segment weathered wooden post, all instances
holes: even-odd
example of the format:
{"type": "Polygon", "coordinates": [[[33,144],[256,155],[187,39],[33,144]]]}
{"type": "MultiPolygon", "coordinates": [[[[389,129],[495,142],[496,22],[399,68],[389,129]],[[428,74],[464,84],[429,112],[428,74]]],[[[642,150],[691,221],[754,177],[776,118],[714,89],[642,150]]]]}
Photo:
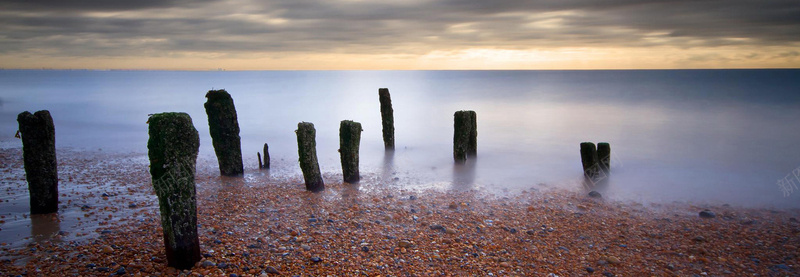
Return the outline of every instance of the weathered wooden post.
{"type": "Polygon", "coordinates": [[[359,167],[359,150],[362,127],[360,123],[348,120],[343,120],[340,124],[340,149],[339,149],[343,173],[344,182],[352,183],[356,183],[360,180],[359,167]]]}
{"type": "Polygon", "coordinates": [[[388,88],[379,88],[379,99],[381,107],[382,125],[382,131],[385,149],[390,150],[395,150],[394,126],[393,109],[392,107],[390,94],[388,88]]]}
{"type": "Polygon", "coordinates": [[[607,174],[610,172],[610,159],[611,151],[609,143],[605,142],[601,142],[597,144],[597,155],[599,159],[599,164],[602,170],[607,174]]]}
{"type": "Polygon", "coordinates": [[[41,110],[32,114],[27,111],[18,114],[19,131],[23,145],[23,157],[30,198],[30,214],[42,214],[58,212],[58,183],[57,164],[55,148],[55,133],[53,121],[49,111],[41,110]]]}
{"type": "Polygon", "coordinates": [[[201,259],[200,246],[198,237],[197,226],[195,175],[195,165],[199,147],[199,136],[197,131],[194,127],[190,116],[185,113],[159,113],[151,116],[149,122],[149,130],[148,153],[150,160],[150,172],[155,192],[159,199],[159,206],[168,266],[180,269],[188,269],[201,259]]]}
{"type": "Polygon", "coordinates": [[[243,166],[241,150],[241,143],[239,133],[239,127],[234,103],[229,93],[224,90],[210,90],[205,96],[208,100],[204,105],[207,113],[210,133],[217,158],[221,175],[230,176],[239,175],[243,173],[243,166]]]}
{"type": "Polygon", "coordinates": [[[470,130],[468,143],[467,154],[468,157],[477,157],[477,115],[475,111],[466,111],[469,113],[470,121],[470,130]]]}
{"type": "Polygon", "coordinates": [[[477,136],[476,115],[475,111],[457,111],[454,115],[454,160],[457,162],[462,163],[466,160],[468,156],[475,156],[477,147],[476,136],[477,136]]]}
{"type": "Polygon", "coordinates": [[[297,136],[299,160],[300,166],[303,173],[307,190],[315,192],[324,190],[324,183],[320,171],[316,153],[315,130],[313,123],[305,122],[300,122],[296,131],[297,136]]]}
{"type": "Polygon", "coordinates": [[[580,145],[581,160],[585,178],[588,183],[593,185],[596,181],[596,179],[600,170],[599,168],[597,151],[594,143],[590,142],[582,142],[580,145]]]}
{"type": "Polygon", "coordinates": [[[263,168],[268,169],[270,168],[270,158],[268,145],[266,142],[263,147],[263,151],[264,163],[263,168]]]}
{"type": "Polygon", "coordinates": [[[261,154],[260,152],[257,152],[258,162],[259,166],[257,167],[260,169],[264,168],[263,165],[262,161],[261,154]]]}

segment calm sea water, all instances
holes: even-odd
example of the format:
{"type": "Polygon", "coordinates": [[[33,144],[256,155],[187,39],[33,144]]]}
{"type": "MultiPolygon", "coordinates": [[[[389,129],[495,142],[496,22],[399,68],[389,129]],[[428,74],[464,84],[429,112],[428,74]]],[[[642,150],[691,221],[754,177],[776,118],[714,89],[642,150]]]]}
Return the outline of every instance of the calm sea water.
{"type": "Polygon", "coordinates": [[[790,175],[800,164],[800,70],[678,70],[656,71],[273,71],[237,72],[91,71],[46,71],[0,70],[0,147],[20,147],[22,142],[12,137],[17,129],[16,115],[23,111],[50,110],[55,122],[58,148],[88,149],[146,154],[148,114],[171,111],[189,112],[201,136],[201,156],[214,158],[203,104],[207,90],[224,88],[232,94],[238,113],[246,166],[255,171],[257,151],[268,141],[274,164],[283,164],[290,169],[280,174],[299,175],[295,131],[298,121],[313,122],[317,129],[317,149],[323,173],[341,174],[337,149],[339,121],[347,119],[362,122],[361,169],[366,181],[379,185],[386,183],[413,188],[437,187],[445,189],[475,188],[516,191],[544,187],[581,188],[580,141],[609,142],[612,148],[612,173],[604,197],[648,203],[680,201],[751,206],[800,207],[800,190],[782,191],[776,182],[788,175],[799,185],[800,180],[790,175]],[[478,115],[478,160],[466,168],[454,167],[452,157],[453,113],[458,110],[475,110],[478,115]],[[393,157],[384,155],[377,90],[385,86],[391,90],[395,113],[397,151],[393,157]]]}

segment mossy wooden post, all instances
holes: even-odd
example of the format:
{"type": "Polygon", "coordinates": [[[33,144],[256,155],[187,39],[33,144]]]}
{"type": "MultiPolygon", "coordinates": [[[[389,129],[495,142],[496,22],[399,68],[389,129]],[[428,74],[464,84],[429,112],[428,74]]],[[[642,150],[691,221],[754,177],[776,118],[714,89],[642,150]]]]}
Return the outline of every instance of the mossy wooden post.
{"type": "Polygon", "coordinates": [[[315,130],[313,123],[305,122],[300,122],[296,131],[297,136],[299,160],[300,166],[302,170],[307,190],[315,192],[324,190],[324,183],[320,171],[316,153],[315,130]]]}
{"type": "Polygon", "coordinates": [[[582,166],[584,173],[585,178],[590,184],[594,184],[597,173],[599,171],[598,158],[597,151],[594,143],[590,142],[582,142],[580,145],[580,150],[582,166]]]}
{"type": "Polygon", "coordinates": [[[195,175],[195,165],[199,147],[199,135],[193,124],[190,116],[185,113],[159,113],[151,116],[149,122],[149,130],[148,153],[150,160],[150,171],[155,192],[159,199],[159,206],[168,266],[180,269],[188,269],[201,259],[200,246],[198,237],[197,226],[195,175]]]}
{"type": "Polygon", "coordinates": [[[360,123],[348,120],[343,120],[340,124],[340,147],[339,149],[343,173],[344,182],[351,183],[356,183],[360,180],[359,167],[359,152],[361,133],[363,129],[360,123]]]}
{"type": "Polygon", "coordinates": [[[394,124],[393,111],[390,94],[388,88],[379,88],[379,99],[381,107],[382,125],[382,131],[385,149],[390,150],[395,150],[394,124]]]}
{"type": "Polygon", "coordinates": [[[476,153],[476,138],[477,134],[475,121],[476,115],[474,111],[457,111],[454,115],[454,130],[453,149],[454,160],[458,163],[462,163],[466,161],[469,156],[474,156],[476,153]]]}
{"type": "Polygon", "coordinates": [[[264,161],[263,168],[268,169],[270,168],[270,161],[269,148],[267,143],[265,143],[263,147],[263,159],[264,161]]]}
{"type": "Polygon", "coordinates": [[[32,114],[26,110],[18,115],[19,130],[23,145],[23,158],[30,197],[30,214],[42,214],[58,212],[58,183],[57,164],[55,148],[55,131],[53,121],[49,111],[43,110],[32,114]]]}
{"type": "Polygon", "coordinates": [[[475,111],[466,111],[469,115],[470,125],[470,130],[468,139],[467,156],[470,157],[477,157],[477,115],[475,111]]]}
{"type": "Polygon", "coordinates": [[[597,144],[597,155],[599,159],[599,164],[601,168],[604,172],[608,174],[610,171],[610,159],[611,151],[609,143],[605,142],[601,142],[597,144]]]}
{"type": "Polygon", "coordinates": [[[243,173],[243,166],[241,150],[241,143],[239,133],[239,127],[234,103],[229,93],[224,90],[211,90],[204,96],[208,99],[204,106],[208,117],[208,121],[210,133],[217,158],[221,175],[230,176],[239,175],[243,173]]]}

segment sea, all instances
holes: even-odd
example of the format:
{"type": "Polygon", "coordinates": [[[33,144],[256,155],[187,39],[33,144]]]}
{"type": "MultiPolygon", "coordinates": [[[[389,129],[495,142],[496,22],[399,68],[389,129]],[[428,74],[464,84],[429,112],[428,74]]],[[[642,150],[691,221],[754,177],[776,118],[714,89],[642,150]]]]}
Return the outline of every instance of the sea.
{"type": "Polygon", "coordinates": [[[300,121],[314,123],[320,167],[328,182],[341,182],[338,129],[341,120],[353,120],[361,123],[360,170],[367,186],[391,186],[407,189],[474,190],[502,193],[532,192],[555,188],[588,192],[583,176],[579,147],[581,142],[608,142],[612,148],[611,167],[601,191],[605,199],[643,203],[727,204],[746,207],[800,208],[800,69],[762,69],[758,70],[592,70],[570,71],[102,71],[80,70],[0,70],[0,148],[21,148],[21,141],[13,137],[18,127],[16,116],[23,111],[50,110],[55,123],[57,148],[75,151],[101,151],[147,155],[148,115],[163,112],[187,112],[201,136],[200,158],[215,159],[204,106],[206,91],[225,88],[233,97],[237,112],[246,174],[259,174],[256,154],[268,142],[272,165],[284,169],[270,174],[300,177],[295,129],[300,121]],[[464,166],[453,162],[453,116],[459,109],[477,112],[478,142],[477,156],[464,166]],[[389,88],[394,109],[396,152],[384,151],[378,88],[389,88]]]}

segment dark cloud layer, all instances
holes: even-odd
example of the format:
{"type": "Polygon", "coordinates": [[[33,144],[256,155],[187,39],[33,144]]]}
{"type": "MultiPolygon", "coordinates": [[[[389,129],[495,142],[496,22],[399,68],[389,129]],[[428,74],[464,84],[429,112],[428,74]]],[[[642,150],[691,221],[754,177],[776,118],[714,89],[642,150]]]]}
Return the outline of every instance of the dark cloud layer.
{"type": "Polygon", "coordinates": [[[480,47],[519,49],[563,47],[626,47],[671,46],[684,48],[732,45],[767,46],[797,46],[800,42],[800,1],[794,0],[550,0],[541,1],[519,0],[471,1],[459,0],[348,1],[276,0],[267,1],[249,0],[218,1],[160,0],[113,1],[97,0],[70,1],[0,0],[0,54],[35,53],[59,56],[157,56],[167,53],[192,52],[225,53],[231,55],[266,52],[310,52],[419,54],[441,49],[452,50],[480,47]]]}

